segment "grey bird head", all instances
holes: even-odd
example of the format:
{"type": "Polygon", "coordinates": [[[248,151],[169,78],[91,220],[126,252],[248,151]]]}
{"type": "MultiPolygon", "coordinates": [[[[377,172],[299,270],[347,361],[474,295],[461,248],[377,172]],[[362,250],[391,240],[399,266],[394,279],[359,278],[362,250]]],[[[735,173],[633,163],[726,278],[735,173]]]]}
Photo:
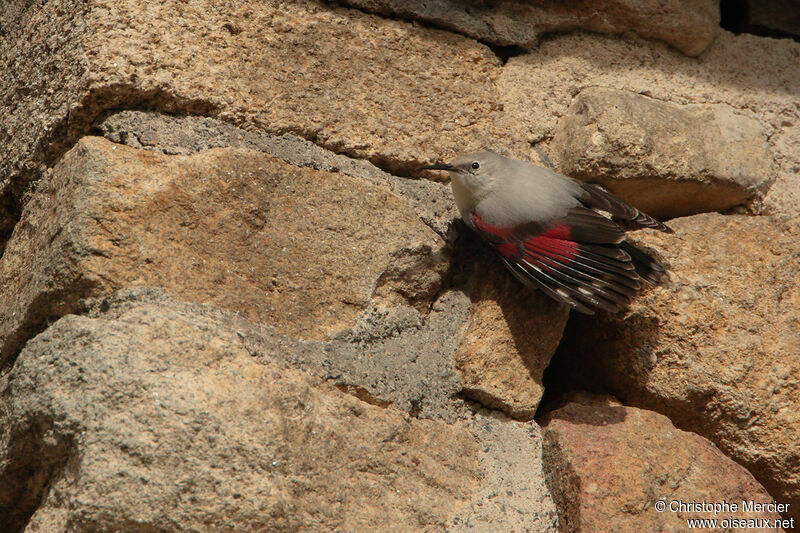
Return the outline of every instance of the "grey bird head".
{"type": "Polygon", "coordinates": [[[502,157],[490,151],[481,151],[461,155],[457,157],[450,162],[424,166],[417,168],[416,171],[429,170],[444,170],[457,175],[483,176],[488,178],[490,167],[498,163],[502,157]]]}
{"type": "Polygon", "coordinates": [[[443,170],[449,173],[456,201],[460,205],[468,199],[468,203],[473,204],[489,194],[495,186],[498,176],[502,176],[503,172],[498,172],[504,158],[490,151],[481,151],[460,155],[448,163],[430,165],[421,167],[416,170],[443,170]]]}

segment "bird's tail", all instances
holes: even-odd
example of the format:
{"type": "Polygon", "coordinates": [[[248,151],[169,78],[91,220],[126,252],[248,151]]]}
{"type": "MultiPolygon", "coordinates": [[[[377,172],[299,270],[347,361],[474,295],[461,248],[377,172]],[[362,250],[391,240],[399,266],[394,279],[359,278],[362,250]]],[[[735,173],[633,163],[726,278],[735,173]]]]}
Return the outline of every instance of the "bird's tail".
{"type": "Polygon", "coordinates": [[[658,284],[665,274],[665,269],[657,261],[641,250],[626,241],[622,241],[618,246],[623,250],[631,257],[631,262],[641,278],[652,284],[658,284]]]}

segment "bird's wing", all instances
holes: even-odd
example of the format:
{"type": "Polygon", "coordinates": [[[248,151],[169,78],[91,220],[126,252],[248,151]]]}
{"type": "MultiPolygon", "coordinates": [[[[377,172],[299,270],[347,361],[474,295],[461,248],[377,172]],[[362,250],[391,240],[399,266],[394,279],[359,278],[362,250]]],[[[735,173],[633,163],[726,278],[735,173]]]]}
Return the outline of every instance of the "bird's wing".
{"type": "Polygon", "coordinates": [[[576,207],[568,210],[565,216],[547,225],[534,222],[510,228],[497,227],[485,222],[477,213],[472,213],[471,220],[479,235],[497,251],[504,263],[519,280],[529,286],[541,289],[551,297],[587,314],[593,314],[596,307],[615,312],[628,304],[642,284],[629,253],[619,247],[624,237],[623,231],[611,220],[585,207],[576,207]]]}
{"type": "Polygon", "coordinates": [[[627,229],[650,228],[657,229],[664,232],[673,233],[672,229],[659,221],[640,211],[636,208],[616,197],[597,184],[580,182],[582,193],[579,199],[586,206],[608,212],[614,220],[621,222],[627,229]]]}

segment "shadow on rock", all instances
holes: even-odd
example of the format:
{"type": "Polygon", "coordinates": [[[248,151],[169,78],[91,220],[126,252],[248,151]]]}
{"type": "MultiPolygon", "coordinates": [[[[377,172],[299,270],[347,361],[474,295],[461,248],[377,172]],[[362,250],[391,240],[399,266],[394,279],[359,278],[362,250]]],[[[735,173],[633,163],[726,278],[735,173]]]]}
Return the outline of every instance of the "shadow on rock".
{"type": "Polygon", "coordinates": [[[454,279],[455,286],[469,296],[471,304],[471,312],[456,354],[456,367],[460,374],[464,395],[490,408],[499,409],[517,419],[529,420],[534,416],[543,392],[542,375],[560,341],[568,316],[568,309],[539,292],[530,290],[515,279],[477,237],[469,235],[457,243],[455,256],[458,263],[454,279]]]}
{"type": "Polygon", "coordinates": [[[558,408],[563,403],[562,396],[570,391],[583,390],[595,393],[608,393],[621,394],[620,399],[626,401],[623,393],[626,387],[615,387],[605,379],[608,369],[612,369],[619,380],[644,380],[655,364],[654,341],[658,336],[659,324],[655,317],[623,317],[601,312],[594,316],[587,316],[574,313],[570,318],[565,329],[562,341],[543,375],[543,383],[546,390],[538,416],[558,408]],[[628,354],[635,354],[634,357],[618,357],[605,351],[600,356],[597,346],[617,345],[622,342],[628,347],[628,354]]]}

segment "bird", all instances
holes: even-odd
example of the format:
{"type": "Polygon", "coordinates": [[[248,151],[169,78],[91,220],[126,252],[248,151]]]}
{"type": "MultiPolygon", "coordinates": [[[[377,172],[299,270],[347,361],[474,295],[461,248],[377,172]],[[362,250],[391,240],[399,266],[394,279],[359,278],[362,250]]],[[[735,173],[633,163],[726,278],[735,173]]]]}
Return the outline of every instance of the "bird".
{"type": "Polygon", "coordinates": [[[441,170],[449,174],[454,199],[463,222],[494,250],[502,262],[519,281],[582,313],[592,315],[600,309],[614,314],[626,309],[637,293],[648,284],[657,285],[665,274],[664,266],[625,239],[625,230],[650,228],[673,234],[671,228],[613,195],[598,184],[580,181],[544,167],[513,159],[486,150],[458,156],[450,162],[419,167],[416,171],[441,170]]]}

